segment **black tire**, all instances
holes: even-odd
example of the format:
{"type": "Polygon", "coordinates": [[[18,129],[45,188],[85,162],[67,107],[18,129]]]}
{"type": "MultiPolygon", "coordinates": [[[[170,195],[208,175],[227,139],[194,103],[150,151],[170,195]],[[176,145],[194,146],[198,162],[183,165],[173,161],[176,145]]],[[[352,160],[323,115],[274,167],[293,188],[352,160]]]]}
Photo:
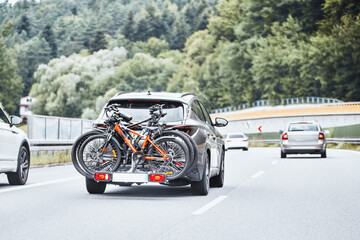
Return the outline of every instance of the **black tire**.
{"type": "Polygon", "coordinates": [[[176,130],[165,130],[164,132],[163,130],[162,136],[170,136],[179,137],[186,145],[188,147],[190,159],[191,164],[193,163],[196,158],[197,152],[196,144],[195,146],[194,146],[191,140],[192,140],[190,136],[183,132],[176,130]]]}
{"type": "Polygon", "coordinates": [[[321,158],[326,158],[327,157],[326,150],[325,151],[321,153],[321,158]]]}
{"type": "Polygon", "coordinates": [[[92,136],[101,134],[103,132],[100,130],[93,130],[82,134],[74,143],[71,152],[71,156],[73,164],[73,165],[78,172],[84,176],[91,179],[92,175],[85,171],[84,170],[81,166],[78,159],[78,155],[80,148],[81,144],[85,142],[85,140],[92,136]]]}
{"type": "Polygon", "coordinates": [[[210,187],[216,187],[220,188],[223,187],[224,183],[224,175],[225,163],[224,154],[225,156],[224,150],[222,153],[220,167],[220,171],[218,175],[210,179],[210,187]]]}
{"type": "Polygon", "coordinates": [[[201,181],[195,181],[191,182],[191,190],[194,195],[204,195],[202,196],[208,195],[210,184],[210,178],[209,180],[210,174],[210,167],[209,158],[207,152],[205,152],[203,158],[204,156],[204,168],[201,181]]]}
{"type": "MultiPolygon", "coordinates": [[[[173,180],[184,176],[191,164],[190,159],[189,151],[185,143],[176,139],[177,138],[164,136],[157,139],[154,142],[155,145],[162,149],[166,154],[171,156],[170,162],[169,160],[160,161],[156,160],[148,160],[148,164],[154,172],[159,173],[165,174],[168,180],[173,180]]],[[[159,151],[151,145],[150,145],[146,156],[157,157],[162,157],[159,151]]]]}
{"type": "Polygon", "coordinates": [[[184,175],[186,175],[196,167],[196,165],[198,157],[198,148],[196,142],[187,134],[181,131],[177,130],[165,130],[164,132],[163,130],[162,136],[172,136],[179,137],[184,141],[187,146],[189,150],[190,160],[191,164],[189,165],[188,169],[184,175]]]}
{"type": "Polygon", "coordinates": [[[286,156],[287,154],[282,152],[281,150],[281,158],[286,158],[286,156]]]}
{"type": "Polygon", "coordinates": [[[88,193],[93,194],[103,194],[105,192],[107,183],[101,182],[97,182],[94,180],[89,178],[85,178],[86,180],[86,188],[88,192],[88,193]]]}
{"type": "Polygon", "coordinates": [[[103,135],[96,135],[88,138],[81,145],[78,156],[78,160],[83,170],[87,172],[91,177],[96,172],[112,172],[116,170],[119,166],[121,162],[121,152],[117,142],[112,139],[110,139],[105,151],[102,150],[103,146],[102,144],[107,140],[107,136],[103,135]]]}
{"type": "Polygon", "coordinates": [[[30,154],[26,147],[22,146],[20,149],[18,157],[17,171],[15,172],[7,173],[7,177],[10,185],[23,185],[27,182],[30,165],[30,154]]]}
{"type": "Polygon", "coordinates": [[[248,151],[248,148],[244,148],[243,151],[248,151]]]}

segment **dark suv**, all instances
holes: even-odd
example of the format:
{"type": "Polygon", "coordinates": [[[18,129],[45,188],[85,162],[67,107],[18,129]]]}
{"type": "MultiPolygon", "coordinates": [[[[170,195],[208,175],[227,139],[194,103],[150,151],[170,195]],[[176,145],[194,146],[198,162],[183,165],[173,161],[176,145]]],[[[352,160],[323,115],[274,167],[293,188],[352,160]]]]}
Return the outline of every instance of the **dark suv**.
{"type": "MultiPolygon", "coordinates": [[[[120,105],[120,111],[128,114],[133,117],[132,121],[137,122],[141,121],[149,117],[149,107],[155,104],[163,104],[163,111],[168,114],[159,121],[167,128],[176,129],[185,133],[191,136],[193,147],[196,148],[197,156],[193,164],[184,177],[169,182],[169,184],[175,186],[191,184],[192,190],[203,195],[208,193],[209,186],[216,187],[222,187],[224,182],[224,154],[225,152],[224,141],[221,135],[214,127],[222,127],[227,125],[227,120],[220,118],[216,118],[214,124],[212,121],[203,103],[192,93],[163,93],[165,92],[143,93],[134,92],[132,93],[119,93],[109,100],[105,107],[112,104],[116,104],[120,105]]],[[[94,123],[94,128],[101,128],[107,117],[103,109],[98,119],[94,123]]]]}

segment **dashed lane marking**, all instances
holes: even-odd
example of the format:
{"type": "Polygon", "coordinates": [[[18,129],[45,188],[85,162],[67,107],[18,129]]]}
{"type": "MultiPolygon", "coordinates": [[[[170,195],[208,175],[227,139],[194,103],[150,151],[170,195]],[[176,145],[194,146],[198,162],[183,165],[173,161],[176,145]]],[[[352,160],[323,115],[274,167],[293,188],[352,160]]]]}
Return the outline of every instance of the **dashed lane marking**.
{"type": "Polygon", "coordinates": [[[74,180],[82,178],[83,177],[77,176],[79,177],[74,177],[62,179],[50,181],[38,183],[21,186],[18,186],[4,189],[0,190],[0,193],[4,193],[9,192],[22,190],[31,188],[43,186],[60,183],[74,180]]]}
{"type": "Polygon", "coordinates": [[[222,195],[218,197],[212,201],[200,208],[192,213],[192,215],[200,215],[204,213],[213,207],[218,204],[222,201],[228,197],[228,195],[222,195]]]}
{"type": "Polygon", "coordinates": [[[255,174],[250,177],[252,178],[257,178],[261,176],[261,175],[265,173],[265,171],[260,171],[255,174]]]}

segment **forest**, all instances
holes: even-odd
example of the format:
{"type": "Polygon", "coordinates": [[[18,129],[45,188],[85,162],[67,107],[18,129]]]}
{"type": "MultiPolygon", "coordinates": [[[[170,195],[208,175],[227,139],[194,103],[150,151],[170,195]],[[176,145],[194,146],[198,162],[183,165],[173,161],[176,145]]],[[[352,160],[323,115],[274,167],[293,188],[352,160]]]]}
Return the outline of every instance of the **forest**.
{"type": "Polygon", "coordinates": [[[29,95],[37,99],[31,109],[37,114],[72,117],[95,118],[107,100],[119,91],[149,91],[192,92],[202,99],[209,109],[231,106],[262,99],[273,101],[284,98],[310,96],[332,97],[345,101],[360,101],[360,5],[357,0],[148,0],[46,0],[38,1],[23,0],[11,5],[6,2],[0,3],[0,103],[11,113],[16,113],[20,97],[29,95]]]}

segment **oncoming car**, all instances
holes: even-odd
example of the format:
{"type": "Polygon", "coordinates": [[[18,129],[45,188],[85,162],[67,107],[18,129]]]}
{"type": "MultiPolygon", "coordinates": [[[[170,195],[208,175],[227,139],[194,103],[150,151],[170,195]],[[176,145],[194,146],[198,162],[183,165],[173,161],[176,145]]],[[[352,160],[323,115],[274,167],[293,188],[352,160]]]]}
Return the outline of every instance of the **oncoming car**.
{"type": "Polygon", "coordinates": [[[243,133],[231,133],[233,134],[228,134],[225,140],[225,148],[226,150],[231,149],[242,149],[245,151],[247,151],[249,146],[248,139],[248,137],[243,133]]]}
{"type": "Polygon", "coordinates": [[[281,158],[286,158],[287,154],[321,154],[321,158],[326,158],[326,141],[325,134],[329,132],[323,131],[319,123],[314,121],[307,121],[305,122],[290,122],[285,129],[285,131],[280,131],[281,137],[280,141],[281,149],[281,158]]]}
{"type": "Polygon", "coordinates": [[[28,176],[30,164],[30,152],[28,140],[26,134],[21,130],[14,126],[21,123],[21,119],[15,116],[11,116],[10,120],[0,106],[0,173],[6,173],[8,180],[11,185],[23,185],[26,183],[28,176]]]}
{"type": "MultiPolygon", "coordinates": [[[[224,183],[224,158],[225,150],[224,141],[221,134],[217,131],[216,127],[223,127],[227,125],[227,120],[217,117],[213,123],[203,103],[193,93],[166,93],[162,92],[146,93],[133,92],[131,93],[119,93],[109,100],[93,125],[94,129],[91,134],[96,134],[96,131],[102,131],[106,132],[109,126],[109,113],[107,109],[116,106],[116,110],[123,115],[127,115],[129,120],[121,123],[125,126],[135,125],[149,118],[149,110],[156,105],[160,105],[164,114],[159,123],[163,128],[161,136],[171,131],[184,136],[187,140],[191,157],[191,161],[183,174],[176,178],[170,178],[172,171],[166,172],[165,175],[170,174],[161,184],[173,186],[191,185],[191,189],[194,194],[203,195],[207,195],[210,187],[222,187],[224,183]]],[[[89,154],[84,156],[87,162],[81,161],[83,154],[77,159],[76,154],[85,148],[80,146],[82,141],[86,144],[91,140],[80,140],[86,138],[90,139],[92,138],[83,134],[73,145],[72,157],[74,166],[80,173],[86,177],[86,186],[89,193],[104,193],[106,184],[113,184],[122,186],[136,183],[140,184],[149,182],[152,174],[151,171],[147,170],[147,166],[151,166],[155,162],[150,160],[142,161],[143,165],[136,165],[134,160],[124,160],[120,167],[111,170],[109,174],[110,178],[105,182],[98,181],[96,172],[88,171],[87,167],[92,159],[89,154]],[[141,176],[149,174],[149,177],[145,177],[141,180],[133,178],[135,172],[141,176]]],[[[119,138],[117,140],[123,150],[123,156],[128,156],[134,152],[125,141],[119,138]]],[[[139,131],[144,128],[139,126],[139,131]]]]}

